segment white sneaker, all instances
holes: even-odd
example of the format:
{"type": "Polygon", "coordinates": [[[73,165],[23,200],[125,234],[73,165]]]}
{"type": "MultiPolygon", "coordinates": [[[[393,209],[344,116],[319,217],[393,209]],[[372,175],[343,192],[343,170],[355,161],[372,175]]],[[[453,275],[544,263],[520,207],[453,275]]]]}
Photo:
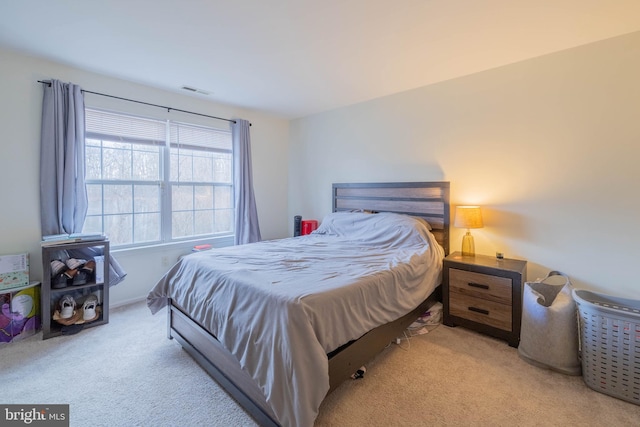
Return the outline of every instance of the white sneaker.
{"type": "Polygon", "coordinates": [[[61,298],[60,303],[61,310],[60,311],[60,318],[67,319],[71,318],[74,314],[76,304],[74,299],[70,295],[66,295],[61,298]]]}
{"type": "Polygon", "coordinates": [[[83,321],[93,321],[98,317],[98,313],[96,312],[98,301],[97,297],[94,295],[89,295],[85,301],[83,305],[83,321]]]}

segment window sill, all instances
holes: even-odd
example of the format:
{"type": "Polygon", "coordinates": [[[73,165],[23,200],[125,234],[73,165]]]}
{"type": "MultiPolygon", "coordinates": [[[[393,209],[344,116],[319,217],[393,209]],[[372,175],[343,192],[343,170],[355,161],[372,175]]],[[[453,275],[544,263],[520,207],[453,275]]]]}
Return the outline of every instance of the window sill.
{"type": "Polygon", "coordinates": [[[133,247],[129,247],[118,249],[112,249],[111,253],[115,255],[120,254],[124,256],[134,255],[140,253],[163,252],[169,250],[183,250],[186,252],[190,251],[195,245],[210,244],[213,248],[217,248],[234,245],[234,235],[228,235],[219,237],[198,239],[189,240],[143,246],[133,247]]]}

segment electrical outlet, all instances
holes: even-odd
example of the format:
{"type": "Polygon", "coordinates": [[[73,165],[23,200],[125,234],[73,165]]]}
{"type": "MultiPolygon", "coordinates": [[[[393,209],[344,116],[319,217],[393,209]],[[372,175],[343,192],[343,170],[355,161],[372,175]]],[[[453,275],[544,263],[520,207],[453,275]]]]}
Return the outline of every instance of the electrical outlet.
{"type": "Polygon", "coordinates": [[[162,265],[164,266],[168,266],[169,264],[169,260],[168,256],[162,256],[161,261],[162,265]]]}

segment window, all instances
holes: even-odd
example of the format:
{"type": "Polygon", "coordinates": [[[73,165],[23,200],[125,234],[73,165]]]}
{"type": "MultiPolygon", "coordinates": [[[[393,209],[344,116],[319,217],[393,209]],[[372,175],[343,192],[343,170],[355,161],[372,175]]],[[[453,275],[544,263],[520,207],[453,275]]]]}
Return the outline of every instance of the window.
{"type": "Polygon", "coordinates": [[[83,232],[102,232],[108,235],[113,246],[134,246],[233,234],[233,221],[232,155],[230,131],[182,123],[144,118],[90,109],[86,109],[86,173],[89,207],[83,232]]]}

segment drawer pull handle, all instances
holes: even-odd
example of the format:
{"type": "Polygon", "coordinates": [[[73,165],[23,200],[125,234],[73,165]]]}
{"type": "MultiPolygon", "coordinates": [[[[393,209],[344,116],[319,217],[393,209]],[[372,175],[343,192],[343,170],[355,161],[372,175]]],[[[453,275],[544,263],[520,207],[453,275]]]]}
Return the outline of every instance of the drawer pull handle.
{"type": "Polygon", "coordinates": [[[484,289],[488,290],[489,288],[489,286],[487,285],[477,283],[469,282],[468,285],[469,286],[484,289]]]}
{"type": "Polygon", "coordinates": [[[468,310],[471,311],[486,315],[489,315],[489,311],[487,310],[482,309],[474,307],[468,307],[468,310]]]}

